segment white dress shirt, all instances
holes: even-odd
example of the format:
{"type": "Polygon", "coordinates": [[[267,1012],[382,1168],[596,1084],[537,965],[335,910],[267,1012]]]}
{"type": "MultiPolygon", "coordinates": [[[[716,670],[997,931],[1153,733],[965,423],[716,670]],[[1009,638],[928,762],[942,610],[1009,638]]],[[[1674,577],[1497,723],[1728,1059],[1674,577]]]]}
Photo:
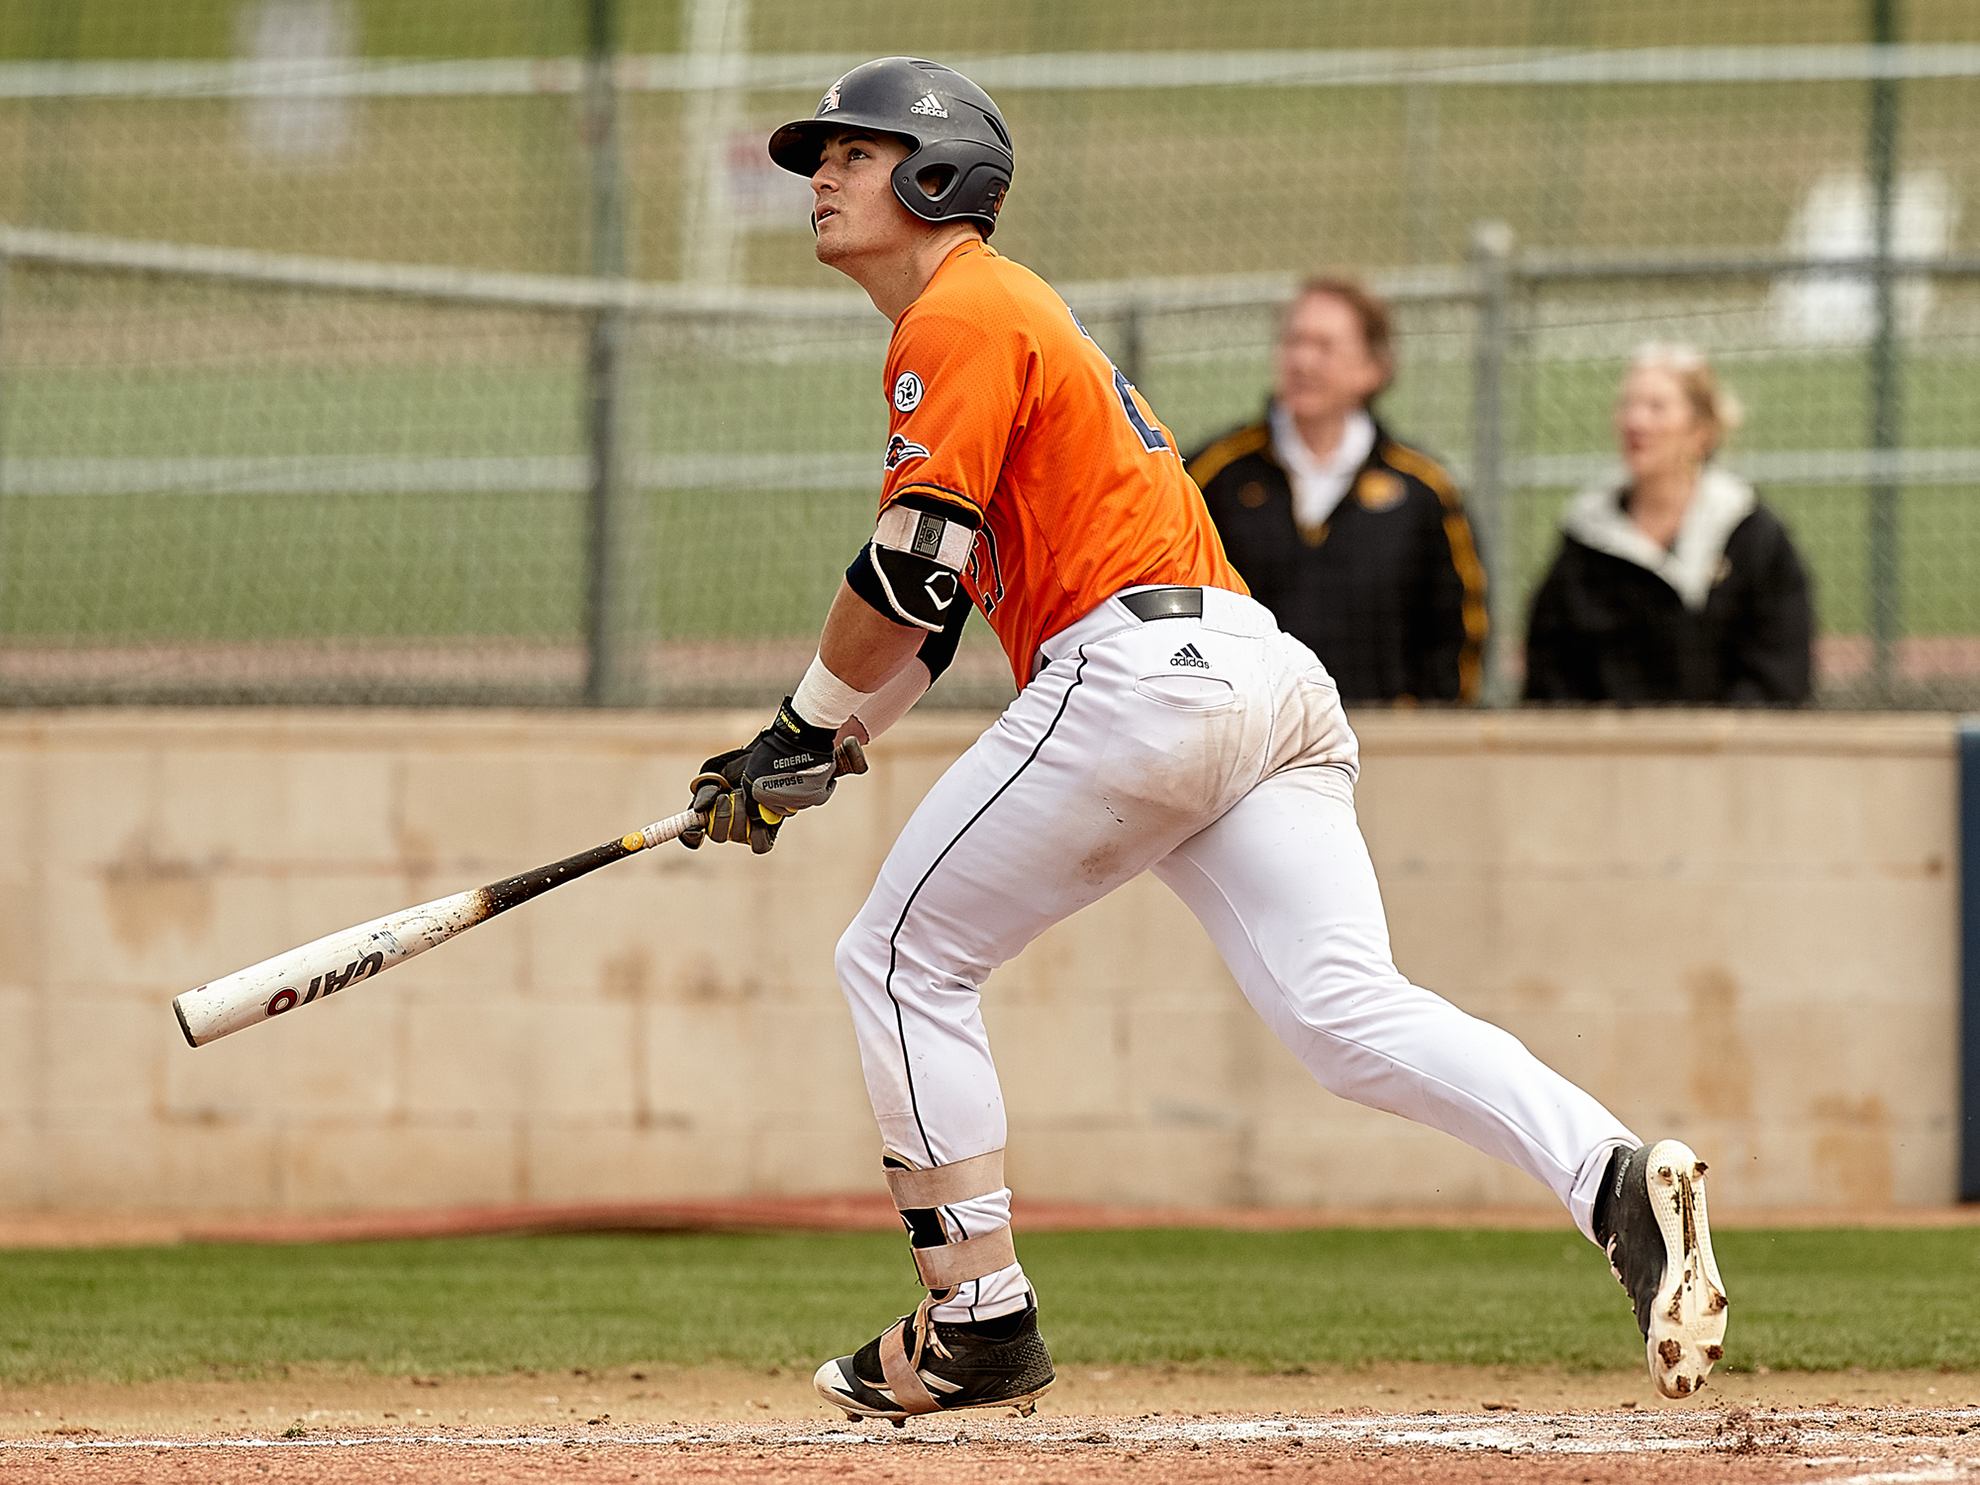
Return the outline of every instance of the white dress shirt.
{"type": "Polygon", "coordinates": [[[1288,410],[1275,401],[1269,413],[1274,455],[1289,474],[1296,522],[1302,529],[1314,529],[1326,522],[1347,494],[1356,475],[1375,447],[1376,427],[1365,409],[1356,409],[1347,420],[1340,443],[1329,457],[1316,456],[1305,443],[1288,410]]]}

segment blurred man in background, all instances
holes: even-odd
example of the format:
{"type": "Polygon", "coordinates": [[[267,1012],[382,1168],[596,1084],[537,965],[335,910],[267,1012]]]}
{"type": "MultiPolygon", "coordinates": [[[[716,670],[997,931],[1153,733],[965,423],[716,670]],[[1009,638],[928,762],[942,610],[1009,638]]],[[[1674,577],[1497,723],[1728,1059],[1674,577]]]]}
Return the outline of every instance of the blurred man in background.
{"type": "Polygon", "coordinates": [[[1392,379],[1394,366],[1389,310],[1362,285],[1341,277],[1310,278],[1284,313],[1275,358],[1275,390],[1264,420],[1218,439],[1193,457],[1188,470],[1202,489],[1231,561],[1282,628],[1312,648],[1338,683],[1344,703],[1476,702],[1488,621],[1484,574],[1461,497],[1447,473],[1433,459],[1397,440],[1374,419],[1369,406],[1392,379]]]}

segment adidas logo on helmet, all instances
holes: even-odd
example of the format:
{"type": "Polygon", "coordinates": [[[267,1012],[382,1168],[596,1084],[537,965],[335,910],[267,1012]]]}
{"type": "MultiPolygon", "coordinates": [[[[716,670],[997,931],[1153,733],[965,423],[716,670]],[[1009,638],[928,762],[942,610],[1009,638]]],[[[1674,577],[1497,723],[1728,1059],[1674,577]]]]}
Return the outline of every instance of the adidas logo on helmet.
{"type": "Polygon", "coordinates": [[[1170,662],[1171,666],[1210,669],[1211,665],[1202,655],[1195,645],[1191,643],[1186,645],[1172,656],[1170,662]]]}
{"type": "Polygon", "coordinates": [[[920,115],[948,119],[949,113],[934,93],[930,91],[910,107],[910,112],[920,115]]]}

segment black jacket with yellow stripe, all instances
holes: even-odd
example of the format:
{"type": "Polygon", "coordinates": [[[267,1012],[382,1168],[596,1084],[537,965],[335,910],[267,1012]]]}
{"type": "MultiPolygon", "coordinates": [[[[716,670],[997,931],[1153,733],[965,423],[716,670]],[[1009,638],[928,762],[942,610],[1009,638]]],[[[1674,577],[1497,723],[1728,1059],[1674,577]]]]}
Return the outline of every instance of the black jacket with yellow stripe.
{"type": "Polygon", "coordinates": [[[1269,422],[1260,422],[1217,439],[1190,459],[1189,472],[1201,488],[1232,563],[1285,631],[1310,645],[1334,677],[1345,702],[1441,701],[1471,703],[1478,699],[1487,622],[1484,573],[1461,497],[1447,473],[1433,459],[1395,440],[1378,422],[1376,444],[1347,494],[1324,524],[1303,530],[1295,519],[1289,476],[1274,456],[1269,422]]]}

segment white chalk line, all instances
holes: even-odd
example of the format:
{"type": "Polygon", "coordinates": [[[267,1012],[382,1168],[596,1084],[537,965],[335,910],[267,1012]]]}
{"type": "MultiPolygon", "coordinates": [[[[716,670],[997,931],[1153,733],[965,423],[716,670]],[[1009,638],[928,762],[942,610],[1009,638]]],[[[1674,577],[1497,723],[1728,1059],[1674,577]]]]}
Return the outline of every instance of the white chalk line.
{"type": "MultiPolygon", "coordinates": [[[[1046,1428],[1011,1420],[919,1418],[899,1432],[877,1421],[869,1431],[795,1424],[772,1428],[756,1424],[633,1432],[481,1434],[406,1434],[299,1437],[145,1438],[74,1437],[0,1440],[0,1450],[43,1451],[363,1448],[412,1445],[468,1448],[888,1445],[898,1442],[922,1447],[992,1443],[1060,1447],[1083,1444],[1129,1447],[1161,1444],[1356,1443],[1477,1453],[1580,1455],[1729,1451],[1744,1432],[1768,1434],[1807,1428],[1827,1434],[1849,1427],[1845,1415],[1828,1409],[1740,1418],[1712,1413],[1677,1415],[1691,1426],[1683,1433],[1660,1431],[1660,1414],[1620,1419],[1614,1415],[1536,1414],[1510,1420],[1488,1415],[1430,1414],[1365,1418],[1255,1418],[1174,1420],[1085,1418],[1046,1428]],[[932,1437],[930,1431],[954,1428],[952,1436],[932,1437]]],[[[1911,1461],[1921,1468],[1854,1475],[1835,1485],[1922,1485],[1961,1478],[1980,1464],[1920,1456],[1911,1461]]],[[[1923,1419],[1980,1421],[1980,1409],[1912,1410],[1878,1421],[1885,1424],[1923,1419]]],[[[1916,1436],[1873,1429],[1837,1440],[1858,1446],[1913,1443],[1916,1436]]],[[[1808,1464],[1870,1462],[1861,1455],[1832,1455],[1803,1461],[1808,1464]]]]}

